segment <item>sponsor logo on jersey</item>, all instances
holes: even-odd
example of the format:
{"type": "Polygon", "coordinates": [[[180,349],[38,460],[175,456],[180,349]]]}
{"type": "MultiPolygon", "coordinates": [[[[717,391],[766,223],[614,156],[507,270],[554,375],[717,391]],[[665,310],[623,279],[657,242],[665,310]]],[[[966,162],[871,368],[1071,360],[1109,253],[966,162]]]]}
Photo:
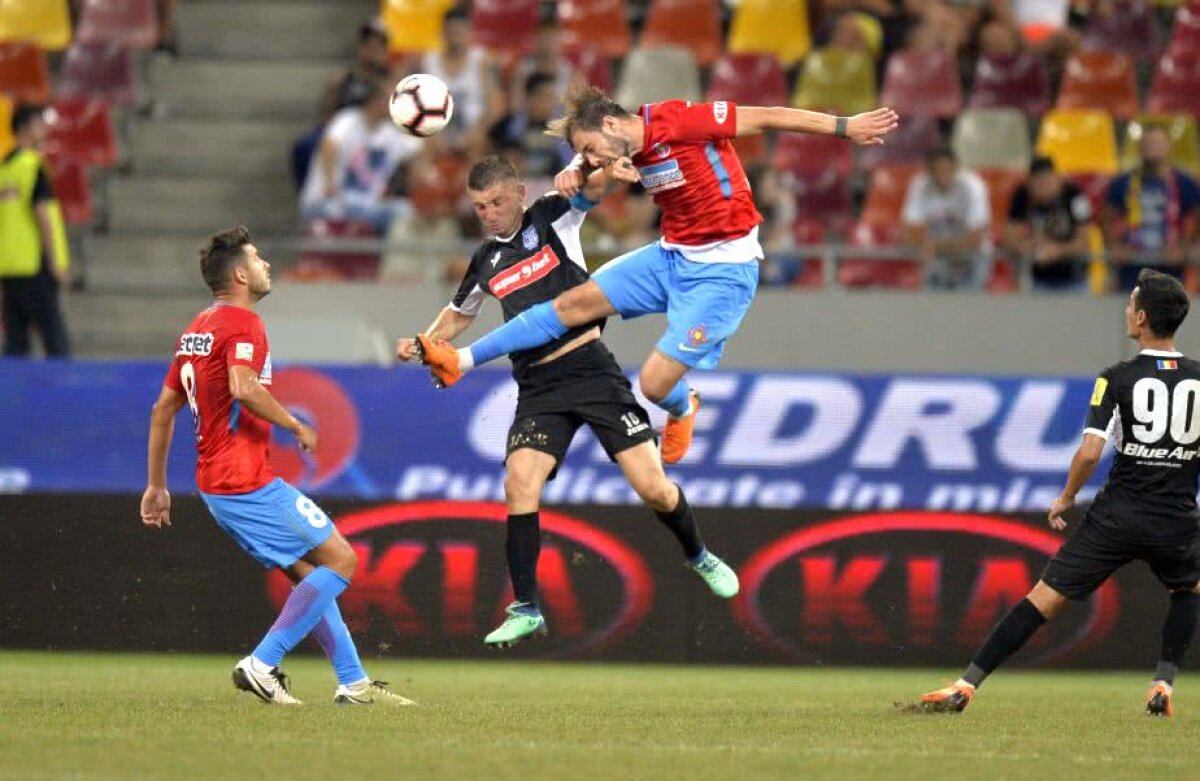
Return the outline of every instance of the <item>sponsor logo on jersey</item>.
{"type": "Polygon", "coordinates": [[[214,336],[210,331],[203,333],[186,333],[181,336],[176,356],[206,356],[211,354],[213,346],[214,336]]]}
{"type": "Polygon", "coordinates": [[[527,250],[532,250],[536,248],[539,243],[536,226],[530,225],[522,234],[522,245],[527,250]]]}
{"type": "Polygon", "coordinates": [[[254,348],[252,343],[237,343],[235,347],[235,359],[243,361],[252,361],[254,354],[254,348]]]}
{"type": "Polygon", "coordinates": [[[561,263],[552,247],[546,246],[534,255],[494,276],[488,284],[495,298],[502,299],[514,292],[538,281],[546,276],[561,263]]]}
{"type": "Polygon", "coordinates": [[[1157,360],[1157,368],[1160,370],[1178,370],[1178,362],[1175,360],[1157,360]]]}
{"type": "Polygon", "coordinates": [[[1120,451],[1124,455],[1141,459],[1167,459],[1179,461],[1187,461],[1194,460],[1200,451],[1183,447],[1165,448],[1151,448],[1139,443],[1126,443],[1120,451]]]}
{"type": "Polygon", "coordinates": [[[713,103],[714,120],[719,124],[724,124],[728,116],[728,104],[724,101],[718,101],[713,103]]]}
{"type": "Polygon", "coordinates": [[[645,190],[652,194],[676,188],[687,183],[677,160],[668,160],[664,162],[639,168],[640,181],[645,190]]]}
{"type": "Polygon", "coordinates": [[[1097,378],[1091,398],[1090,405],[1093,406],[1099,406],[1101,403],[1108,385],[1108,380],[1104,378],[1097,378]]]}

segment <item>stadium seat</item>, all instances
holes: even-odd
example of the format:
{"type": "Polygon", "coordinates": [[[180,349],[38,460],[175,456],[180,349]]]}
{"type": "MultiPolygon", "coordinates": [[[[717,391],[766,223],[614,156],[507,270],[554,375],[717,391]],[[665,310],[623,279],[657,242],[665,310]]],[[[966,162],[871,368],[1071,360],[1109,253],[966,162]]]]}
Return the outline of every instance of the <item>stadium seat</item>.
{"type": "Polygon", "coordinates": [[[1104,51],[1124,54],[1137,62],[1152,62],[1159,56],[1159,47],[1153,7],[1143,0],[1125,0],[1116,2],[1095,4],[1082,41],[1082,48],[1086,51],[1104,51]]]}
{"type": "Polygon", "coordinates": [[[1111,174],[1117,172],[1117,162],[1115,132],[1112,116],[1104,112],[1092,110],[1053,110],[1043,118],[1036,147],[1037,154],[1051,157],[1060,173],[1066,174],[1083,173],[1100,173],[1111,174]]]}
{"type": "Polygon", "coordinates": [[[1106,174],[1073,174],[1065,177],[1076,184],[1088,198],[1091,203],[1093,215],[1098,215],[1104,204],[1108,187],[1112,177],[1106,174]]]}
{"type": "MultiPolygon", "coordinates": [[[[301,254],[296,264],[287,274],[288,278],[298,281],[346,280],[373,280],[378,276],[379,264],[379,253],[373,252],[326,250],[308,250],[301,254]]],[[[322,220],[314,220],[309,227],[309,237],[316,239],[369,239],[375,236],[374,228],[370,224],[349,220],[322,220]]]]}
{"type": "Polygon", "coordinates": [[[64,220],[71,225],[86,225],[91,223],[94,213],[90,189],[84,165],[68,158],[50,160],[51,184],[55,197],[59,201],[64,220]]]}
{"type": "Polygon", "coordinates": [[[708,100],[729,100],[741,104],[773,106],[786,104],[788,95],[786,77],[777,59],[772,54],[725,54],[716,61],[711,70],[708,92],[708,100]]]}
{"type": "MultiPolygon", "coordinates": [[[[808,289],[819,288],[824,286],[823,262],[822,258],[811,253],[796,257],[797,267],[791,279],[792,286],[808,289]]],[[[827,238],[827,227],[823,222],[799,216],[792,224],[792,242],[798,246],[824,244],[827,238]]]]}
{"type": "Polygon", "coordinates": [[[898,225],[909,186],[913,178],[922,171],[924,166],[919,164],[881,166],[873,169],[869,182],[866,199],[860,221],[864,223],[888,225],[898,225]]]}
{"type": "Polygon", "coordinates": [[[772,168],[777,171],[788,172],[795,174],[819,172],[828,169],[833,170],[843,176],[847,176],[853,171],[854,165],[853,150],[851,144],[834,136],[790,133],[785,133],[778,136],[772,160],[772,168]]]}
{"type": "Polygon", "coordinates": [[[7,155],[9,151],[13,148],[15,142],[11,132],[11,120],[13,107],[12,102],[6,95],[0,93],[0,156],[7,155]]]}
{"type": "Polygon", "coordinates": [[[716,61],[722,50],[719,10],[717,0],[653,0],[650,6],[640,42],[642,46],[674,45],[683,47],[691,51],[699,66],[706,67],[716,61]]]}
{"type": "Polygon", "coordinates": [[[29,40],[37,43],[44,51],[59,51],[66,48],[71,40],[71,25],[67,0],[3,0],[0,4],[0,41],[29,40]]]}
{"type": "Polygon", "coordinates": [[[732,53],[771,53],[785,66],[789,67],[810,52],[812,43],[807,0],[741,0],[734,9],[726,48],[732,53]]]}
{"type": "Polygon", "coordinates": [[[510,64],[532,51],[539,17],[539,0],[473,0],[470,18],[474,42],[492,52],[501,64],[510,64]]]}
{"type": "Polygon", "coordinates": [[[621,0],[561,0],[556,5],[559,24],[563,34],[563,46],[567,49],[593,48],[610,58],[624,58],[632,48],[632,40],[627,17],[626,3],[621,0]]]}
{"type": "Polygon", "coordinates": [[[1200,5],[1188,4],[1179,8],[1176,13],[1167,52],[1173,55],[1184,55],[1200,53],[1200,5]]]}
{"type": "Polygon", "coordinates": [[[1024,172],[1028,170],[1031,154],[1029,128],[1025,114],[1014,108],[992,108],[988,109],[968,109],[961,114],[955,124],[952,136],[952,146],[960,162],[968,168],[1002,168],[1024,172]]]}
{"type": "Polygon", "coordinates": [[[962,108],[962,98],[956,61],[949,54],[939,51],[904,50],[895,53],[888,59],[880,103],[892,108],[903,116],[920,115],[947,118],[956,115],[962,108]]]}
{"type": "Polygon", "coordinates": [[[943,139],[938,120],[930,116],[913,115],[903,117],[897,129],[888,136],[884,144],[862,148],[860,155],[860,163],[863,168],[870,169],[883,165],[922,163],[929,151],[942,143],[943,139]]]}
{"type": "Polygon", "coordinates": [[[602,89],[608,94],[612,94],[614,87],[612,60],[601,52],[590,48],[568,49],[564,51],[564,56],[587,83],[602,89]]]}
{"type": "Polygon", "coordinates": [[[1056,105],[1057,109],[1094,109],[1106,111],[1118,120],[1125,121],[1133,117],[1139,109],[1139,105],[1135,75],[1132,62],[1126,55],[1106,52],[1092,51],[1075,53],[1067,62],[1056,105]]]}
{"type": "Polygon", "coordinates": [[[58,83],[58,94],[62,97],[101,101],[113,105],[129,106],[136,100],[136,74],[131,50],[117,45],[77,44],[67,51],[64,58],[58,83]]]}
{"type": "Polygon", "coordinates": [[[803,219],[821,221],[831,230],[842,230],[853,219],[853,203],[850,179],[834,168],[813,168],[786,172],[781,178],[782,184],[792,193],[797,214],[803,219]]]}
{"type": "Polygon", "coordinates": [[[84,0],[77,35],[78,42],[93,44],[114,44],[137,49],[152,49],[159,39],[157,7],[155,0],[84,0]]]}
{"type": "Polygon", "coordinates": [[[1166,128],[1172,143],[1170,160],[1173,165],[1194,173],[1200,171],[1200,136],[1194,116],[1183,114],[1144,114],[1137,117],[1127,125],[1121,152],[1122,167],[1127,169],[1135,167],[1140,157],[1138,148],[1144,127],[1159,126],[1166,128]]]}
{"type": "Polygon", "coordinates": [[[1194,115],[1200,112],[1200,52],[1176,55],[1167,54],[1160,59],[1146,108],[1149,112],[1160,113],[1186,113],[1194,115]]]}
{"type": "Polygon", "coordinates": [[[1040,116],[1050,105],[1050,89],[1044,65],[1040,57],[1027,50],[1011,56],[991,57],[980,57],[976,63],[969,104],[973,108],[1013,107],[1020,110],[1030,117],[1040,116]]]}
{"type": "Polygon", "coordinates": [[[36,43],[23,41],[0,42],[0,93],[5,93],[19,102],[43,104],[49,100],[50,92],[50,80],[47,59],[44,51],[36,43]]]}
{"type": "Polygon", "coordinates": [[[841,286],[851,288],[862,288],[877,287],[912,290],[920,289],[924,282],[924,275],[920,262],[908,259],[899,251],[894,259],[876,256],[870,258],[854,257],[853,248],[880,250],[899,247],[899,228],[897,222],[883,223],[862,221],[855,225],[849,236],[850,251],[838,268],[838,281],[841,286]]]}
{"type": "Polygon", "coordinates": [[[874,63],[870,56],[864,53],[830,49],[820,49],[813,52],[804,60],[792,99],[793,107],[835,111],[842,114],[851,115],[875,108],[877,104],[877,94],[874,63]]]}
{"type": "Polygon", "coordinates": [[[443,18],[446,12],[455,5],[455,0],[384,0],[382,7],[382,19],[389,32],[389,50],[394,53],[420,53],[440,50],[443,44],[443,18]]]}
{"type": "Polygon", "coordinates": [[[101,102],[72,99],[56,100],[47,113],[49,133],[44,152],[50,157],[74,160],[86,165],[113,166],[117,159],[117,147],[110,113],[107,105],[101,102]]]}
{"type": "Polygon", "coordinates": [[[1024,182],[1028,175],[1028,171],[1020,171],[1002,168],[980,168],[975,171],[983,180],[987,186],[991,211],[991,231],[994,236],[999,235],[1007,219],[1008,210],[1017,187],[1024,182]]]}
{"type": "Polygon", "coordinates": [[[632,109],[646,103],[675,98],[697,102],[701,100],[700,74],[694,59],[688,50],[679,47],[634,48],[626,60],[616,94],[617,103],[632,109]]]}

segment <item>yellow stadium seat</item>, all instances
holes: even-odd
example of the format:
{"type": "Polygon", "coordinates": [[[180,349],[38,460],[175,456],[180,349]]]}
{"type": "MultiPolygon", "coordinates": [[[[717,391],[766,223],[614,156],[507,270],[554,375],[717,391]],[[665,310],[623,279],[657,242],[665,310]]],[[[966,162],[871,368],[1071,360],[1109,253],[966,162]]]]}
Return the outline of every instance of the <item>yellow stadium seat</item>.
{"type": "Polygon", "coordinates": [[[72,34],[67,0],[3,0],[0,4],[0,41],[15,40],[32,40],[48,51],[61,51],[70,45],[72,34]]]}
{"type": "Polygon", "coordinates": [[[1111,116],[1104,111],[1084,110],[1055,110],[1046,114],[1043,119],[1036,148],[1038,153],[1052,158],[1058,171],[1065,174],[1080,173],[1116,173],[1118,169],[1114,123],[1111,116]]]}
{"type": "Polygon", "coordinates": [[[727,44],[728,51],[735,53],[772,53],[787,68],[808,53],[812,47],[812,38],[809,23],[807,0],[741,0],[734,9],[727,44]]]}
{"type": "Polygon", "coordinates": [[[799,108],[834,110],[843,114],[855,114],[875,108],[877,101],[877,90],[874,61],[867,53],[830,49],[820,49],[812,52],[804,62],[792,100],[792,106],[799,108]]]}
{"type": "Polygon", "coordinates": [[[1148,126],[1158,126],[1165,127],[1170,137],[1172,145],[1170,160],[1173,165],[1193,173],[1200,172],[1200,135],[1195,118],[1186,114],[1141,114],[1128,124],[1121,152],[1122,167],[1128,169],[1135,167],[1138,163],[1139,155],[1138,146],[1142,136],[1143,129],[1148,126]]]}
{"type": "Polygon", "coordinates": [[[14,139],[11,133],[11,120],[13,107],[11,101],[7,96],[0,94],[0,157],[7,155],[15,145],[14,139]]]}
{"type": "Polygon", "coordinates": [[[455,4],[455,0],[382,0],[381,15],[389,33],[389,49],[393,52],[417,52],[440,51],[443,45],[443,17],[455,4]]]}

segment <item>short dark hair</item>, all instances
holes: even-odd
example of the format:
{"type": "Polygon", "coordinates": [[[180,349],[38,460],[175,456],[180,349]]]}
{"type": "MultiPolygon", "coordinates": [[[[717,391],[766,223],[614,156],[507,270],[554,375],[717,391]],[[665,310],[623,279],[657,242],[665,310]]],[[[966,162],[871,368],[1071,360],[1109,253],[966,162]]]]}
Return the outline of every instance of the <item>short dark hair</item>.
{"type": "Polygon", "coordinates": [[[939,160],[947,159],[951,161],[957,163],[957,157],[952,147],[946,144],[939,144],[928,150],[925,157],[925,161],[927,165],[931,165],[939,160]]]}
{"type": "Polygon", "coordinates": [[[515,166],[507,159],[498,155],[489,155],[476,162],[471,168],[468,174],[467,181],[468,190],[478,192],[488,189],[504,181],[513,181],[520,182],[520,176],[515,166]]]}
{"type": "Polygon", "coordinates": [[[581,130],[593,131],[601,129],[604,118],[609,116],[620,117],[630,116],[630,113],[603,91],[582,82],[575,82],[569,87],[564,101],[565,107],[565,115],[550,122],[546,132],[551,135],[565,138],[569,144],[574,131],[581,130]]]}
{"type": "Polygon", "coordinates": [[[37,104],[22,104],[16,108],[11,117],[11,131],[14,136],[19,134],[23,131],[36,120],[44,118],[45,107],[37,104]]]}
{"type": "Polygon", "coordinates": [[[244,258],[244,247],[252,242],[248,229],[242,225],[238,227],[217,233],[211,236],[199,256],[202,277],[214,295],[223,292],[229,287],[230,273],[234,266],[244,258]]]}
{"type": "Polygon", "coordinates": [[[525,95],[531,95],[536,91],[546,85],[555,85],[557,81],[555,77],[547,73],[539,71],[535,71],[526,78],[524,85],[525,95]]]}
{"type": "Polygon", "coordinates": [[[1053,159],[1047,156],[1037,156],[1033,158],[1030,167],[1030,175],[1036,175],[1041,173],[1050,172],[1052,173],[1056,171],[1053,159]]]}
{"type": "Polygon", "coordinates": [[[444,15],[443,22],[460,21],[470,21],[470,15],[467,8],[462,5],[455,5],[448,10],[444,15]]]}
{"type": "Polygon", "coordinates": [[[1146,313],[1150,329],[1158,338],[1168,338],[1173,336],[1188,314],[1190,304],[1188,296],[1180,280],[1173,276],[1150,269],[1142,269],[1137,278],[1137,292],[1135,298],[1135,309],[1146,313]]]}

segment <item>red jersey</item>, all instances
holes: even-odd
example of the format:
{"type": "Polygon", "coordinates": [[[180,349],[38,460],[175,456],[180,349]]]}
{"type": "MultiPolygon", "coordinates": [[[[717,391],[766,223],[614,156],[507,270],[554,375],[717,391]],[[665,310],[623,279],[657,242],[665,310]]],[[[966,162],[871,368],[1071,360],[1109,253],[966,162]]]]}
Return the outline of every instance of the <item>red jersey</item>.
{"type": "Polygon", "coordinates": [[[640,114],[646,126],[644,146],[631,160],[640,172],[641,183],[662,213],[661,229],[666,242],[686,246],[700,246],[744,238],[763,220],[753,201],[750,185],[731,141],[737,131],[737,105],[728,101],[694,104],[679,99],[643,105],[640,114]]]}
{"type": "Polygon", "coordinates": [[[248,366],[258,374],[260,383],[269,388],[272,371],[267,338],[261,318],[254,312],[237,306],[215,303],[197,315],[180,339],[164,385],[185,394],[194,418],[198,457],[196,481],[200,491],[213,494],[240,494],[255,491],[276,478],[267,461],[271,425],[237,403],[229,391],[229,367],[236,365],[248,366]]]}

